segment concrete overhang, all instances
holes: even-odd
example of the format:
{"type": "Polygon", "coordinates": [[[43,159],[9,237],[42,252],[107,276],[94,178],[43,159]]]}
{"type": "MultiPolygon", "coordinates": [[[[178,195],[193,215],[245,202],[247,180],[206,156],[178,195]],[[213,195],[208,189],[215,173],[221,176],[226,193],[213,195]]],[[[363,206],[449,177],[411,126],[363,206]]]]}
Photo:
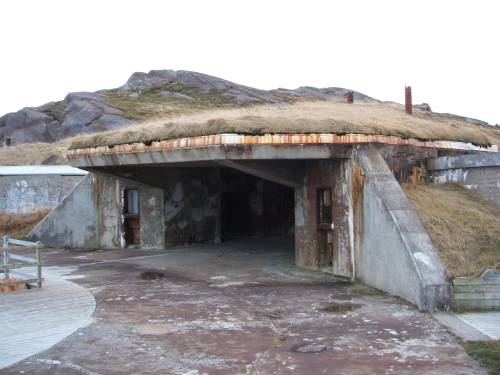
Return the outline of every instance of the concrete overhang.
{"type": "Polygon", "coordinates": [[[69,150],[67,156],[73,166],[81,168],[128,165],[144,165],[159,164],[166,165],[207,162],[214,162],[228,160],[264,160],[283,159],[287,160],[310,159],[349,158],[350,146],[361,144],[381,144],[432,148],[446,150],[498,152],[496,144],[488,147],[479,146],[468,143],[452,141],[423,141],[392,136],[353,134],[344,135],[326,134],[277,134],[255,135],[219,134],[204,136],[183,138],[160,141],[154,141],[150,144],[138,143],[104,146],[69,150]]]}

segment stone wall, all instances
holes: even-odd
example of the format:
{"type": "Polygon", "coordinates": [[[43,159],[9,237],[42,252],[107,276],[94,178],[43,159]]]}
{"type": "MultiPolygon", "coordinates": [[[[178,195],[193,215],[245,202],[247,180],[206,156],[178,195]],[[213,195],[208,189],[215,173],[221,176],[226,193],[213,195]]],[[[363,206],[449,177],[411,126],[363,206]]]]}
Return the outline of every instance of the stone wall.
{"type": "Polygon", "coordinates": [[[220,181],[218,168],[172,168],[164,178],[165,187],[164,192],[165,238],[165,247],[182,246],[199,243],[220,243],[220,181]]]}
{"type": "Polygon", "coordinates": [[[54,175],[6,175],[0,177],[0,211],[11,213],[29,213],[34,212],[40,209],[53,208],[57,206],[62,200],[84,177],[72,175],[68,176],[54,175]]]}

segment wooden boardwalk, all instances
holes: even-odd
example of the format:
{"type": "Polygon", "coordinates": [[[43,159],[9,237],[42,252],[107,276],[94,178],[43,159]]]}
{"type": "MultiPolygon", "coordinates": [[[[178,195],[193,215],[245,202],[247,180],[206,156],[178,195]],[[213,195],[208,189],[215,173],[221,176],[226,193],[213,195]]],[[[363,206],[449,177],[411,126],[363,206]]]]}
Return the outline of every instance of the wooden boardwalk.
{"type": "Polygon", "coordinates": [[[44,272],[45,283],[43,289],[33,289],[12,293],[0,293],[0,369],[11,365],[34,354],[47,349],[66,337],[78,329],[88,324],[95,309],[95,301],[91,293],[84,288],[59,276],[55,273],[44,272]]]}

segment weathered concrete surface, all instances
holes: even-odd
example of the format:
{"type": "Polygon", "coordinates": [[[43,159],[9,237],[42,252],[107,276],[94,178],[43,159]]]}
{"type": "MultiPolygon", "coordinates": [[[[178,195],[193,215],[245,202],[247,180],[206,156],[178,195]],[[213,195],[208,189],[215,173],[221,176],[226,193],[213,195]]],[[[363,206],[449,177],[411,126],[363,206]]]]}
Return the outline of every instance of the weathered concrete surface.
{"type": "Polygon", "coordinates": [[[290,160],[309,159],[328,159],[338,157],[345,157],[346,153],[350,150],[350,146],[344,145],[338,145],[312,144],[305,147],[301,145],[265,145],[253,145],[249,144],[241,145],[221,145],[201,147],[181,148],[150,152],[145,152],[106,154],[94,154],[87,156],[71,157],[70,162],[73,167],[90,168],[112,166],[141,165],[187,163],[211,162],[225,160],[261,160],[284,159],[290,160]]]}
{"type": "Polygon", "coordinates": [[[446,327],[457,337],[463,340],[468,341],[482,341],[489,340],[490,338],[472,326],[457,317],[454,313],[448,312],[434,312],[432,315],[439,323],[446,327]]]}
{"type": "Polygon", "coordinates": [[[451,157],[449,156],[429,159],[427,163],[427,168],[430,172],[432,181],[436,183],[457,183],[462,185],[469,189],[477,190],[486,200],[500,207],[500,153],[494,153],[492,154],[475,154],[451,157]]]}
{"type": "MultiPolygon", "coordinates": [[[[2,323],[0,337],[0,369],[4,368],[35,354],[51,347],[80,328],[90,323],[95,307],[95,300],[91,293],[81,286],[65,279],[60,273],[71,272],[75,269],[61,269],[53,270],[45,268],[43,276],[45,280],[43,288],[27,290],[16,293],[0,293],[0,319],[2,323]]],[[[23,272],[29,272],[29,269],[23,269],[23,272]]]]}
{"type": "Polygon", "coordinates": [[[165,246],[165,238],[164,201],[164,193],[163,189],[148,188],[147,191],[144,187],[139,189],[139,204],[141,216],[140,228],[141,248],[146,249],[150,248],[157,249],[163,249],[165,246]]]}
{"type": "Polygon", "coordinates": [[[84,176],[39,175],[4,175],[0,177],[0,211],[11,213],[30,213],[42,209],[51,209],[57,206],[68,193],[82,180],[84,176]]]}
{"type": "Polygon", "coordinates": [[[63,199],[58,206],[37,225],[27,236],[29,240],[35,241],[40,240],[47,246],[58,247],[73,247],[94,248],[98,247],[97,235],[98,227],[96,215],[97,208],[96,203],[92,196],[93,188],[93,184],[95,184],[95,176],[89,174],[74,188],[72,192],[63,199]]]}
{"type": "Polygon", "coordinates": [[[295,209],[295,246],[296,264],[303,267],[314,270],[321,269],[327,272],[331,272],[337,275],[351,278],[353,274],[351,233],[352,229],[352,214],[349,199],[349,163],[347,159],[331,159],[333,160],[307,161],[303,187],[296,190],[295,209]],[[333,228],[319,228],[318,221],[318,192],[321,187],[331,189],[332,195],[332,201],[331,212],[333,228]]]}
{"type": "Polygon", "coordinates": [[[448,308],[451,301],[451,285],[447,282],[444,269],[430,238],[394,176],[378,151],[372,147],[358,149],[356,158],[364,176],[361,202],[357,202],[362,209],[357,211],[362,215],[360,227],[356,228],[355,262],[356,278],[372,286],[403,298],[416,304],[419,308],[431,310],[448,308]]]}
{"type": "Polygon", "coordinates": [[[292,163],[286,161],[278,160],[254,161],[253,160],[241,161],[224,160],[216,162],[219,164],[226,167],[232,168],[251,175],[286,186],[293,188],[302,187],[305,174],[305,161],[299,161],[292,163]]]}
{"type": "Polygon", "coordinates": [[[219,246],[191,247],[160,253],[127,250],[100,252],[72,252],[50,251],[44,256],[48,265],[75,265],[74,280],[92,291],[97,301],[94,322],[50,349],[3,370],[3,374],[35,373],[40,374],[262,374],[372,374],[384,373],[407,374],[484,374],[483,370],[465,352],[455,339],[436,323],[430,315],[422,313],[398,299],[377,293],[359,285],[337,281],[330,276],[300,270],[293,265],[293,256],[286,243],[253,241],[244,243],[234,242],[219,246]],[[163,272],[164,278],[150,281],[141,279],[141,272],[152,270],[163,272]],[[352,311],[335,312],[336,306],[354,305],[352,311]]]}
{"type": "Polygon", "coordinates": [[[500,340],[500,311],[491,311],[489,312],[472,312],[457,314],[458,318],[481,332],[489,338],[495,340],[500,340]]]}
{"type": "Polygon", "coordinates": [[[138,188],[140,202],[144,207],[144,215],[140,218],[144,225],[141,231],[144,248],[164,248],[163,201],[163,190],[148,187],[129,181],[124,181],[103,175],[88,174],[60,204],[35,227],[28,235],[29,240],[41,240],[45,246],[65,248],[81,248],[94,249],[99,248],[116,249],[124,246],[122,218],[122,188],[138,188]]]}

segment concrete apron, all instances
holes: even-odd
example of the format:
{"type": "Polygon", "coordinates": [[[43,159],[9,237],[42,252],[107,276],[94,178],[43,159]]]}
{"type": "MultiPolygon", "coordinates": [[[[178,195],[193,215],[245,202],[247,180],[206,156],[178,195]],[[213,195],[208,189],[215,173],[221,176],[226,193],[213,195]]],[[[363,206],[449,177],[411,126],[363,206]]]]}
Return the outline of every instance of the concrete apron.
{"type": "MultiPolygon", "coordinates": [[[[0,339],[0,369],[7,367],[26,358],[51,347],[80,328],[85,326],[91,322],[90,318],[94,311],[96,303],[91,293],[84,288],[66,279],[61,275],[74,269],[43,269],[43,275],[45,283],[42,289],[31,289],[20,292],[0,294],[0,320],[2,324],[0,339]]],[[[26,272],[30,269],[22,270],[26,272]]]]}
{"type": "Polygon", "coordinates": [[[293,253],[289,243],[267,240],[248,240],[219,244],[172,249],[166,252],[137,250],[95,251],[48,251],[45,255],[46,264],[62,266],[75,265],[75,281],[93,291],[97,304],[93,322],[49,349],[2,371],[6,374],[33,373],[74,373],[97,374],[283,374],[356,374],[375,373],[416,374],[484,374],[483,370],[466,353],[453,336],[449,334],[429,315],[400,300],[357,284],[342,282],[328,275],[302,270],[293,265],[293,253]],[[144,273],[161,272],[161,278],[144,278],[144,273]]]}

